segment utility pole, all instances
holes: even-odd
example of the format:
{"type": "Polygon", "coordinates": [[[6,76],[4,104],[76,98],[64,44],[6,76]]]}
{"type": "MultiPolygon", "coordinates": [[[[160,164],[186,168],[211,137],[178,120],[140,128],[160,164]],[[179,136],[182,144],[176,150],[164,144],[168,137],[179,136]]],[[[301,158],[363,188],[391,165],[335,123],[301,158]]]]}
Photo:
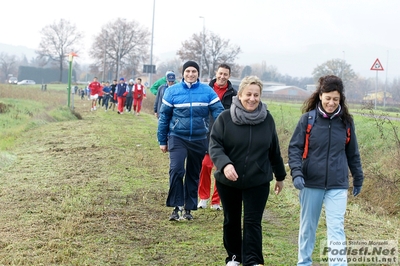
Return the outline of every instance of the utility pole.
{"type": "Polygon", "coordinates": [[[200,82],[202,77],[203,62],[205,46],[205,17],[202,16],[198,17],[203,19],[203,25],[202,42],[202,47],[200,61],[200,71],[199,76],[200,82]]]}
{"type": "Polygon", "coordinates": [[[149,75],[149,86],[152,86],[152,78],[153,66],[152,68],[153,62],[153,47],[154,31],[154,27],[155,9],[155,0],[153,0],[153,10],[152,27],[151,45],[150,60],[150,67],[151,69],[149,75]]]}

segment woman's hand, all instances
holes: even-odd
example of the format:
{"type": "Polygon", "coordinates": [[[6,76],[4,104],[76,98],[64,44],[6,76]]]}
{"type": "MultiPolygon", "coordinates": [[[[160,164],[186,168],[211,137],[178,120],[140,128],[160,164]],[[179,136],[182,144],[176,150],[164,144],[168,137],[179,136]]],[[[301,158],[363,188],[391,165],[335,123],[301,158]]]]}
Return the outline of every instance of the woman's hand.
{"type": "Polygon", "coordinates": [[[276,195],[278,195],[282,190],[284,185],[283,181],[276,181],[274,190],[276,195]]]}
{"type": "Polygon", "coordinates": [[[237,181],[238,177],[238,176],[234,167],[232,164],[229,164],[225,166],[223,171],[226,178],[229,180],[233,181],[237,181]]]}

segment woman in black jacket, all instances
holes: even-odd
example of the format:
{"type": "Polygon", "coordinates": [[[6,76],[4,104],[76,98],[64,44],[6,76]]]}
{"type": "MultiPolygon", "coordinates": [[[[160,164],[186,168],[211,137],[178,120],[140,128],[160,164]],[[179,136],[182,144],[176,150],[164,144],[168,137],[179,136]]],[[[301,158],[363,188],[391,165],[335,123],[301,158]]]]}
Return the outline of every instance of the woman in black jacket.
{"type": "MultiPolygon", "coordinates": [[[[325,205],[328,241],[327,245],[333,250],[341,250],[346,248],[344,228],[344,218],[347,202],[347,191],[349,186],[348,169],[352,172],[353,180],[353,196],[360,194],[363,178],[363,174],[353,120],[347,107],[342,80],[335,76],[329,75],[320,78],[315,92],[305,102],[303,106],[303,113],[294,132],[289,145],[289,164],[294,185],[300,191],[299,198],[301,207],[300,220],[298,258],[298,265],[312,265],[312,255],[314,247],[318,222],[323,204],[325,205]],[[306,128],[313,125],[307,135],[306,128]]],[[[346,255],[336,256],[327,256],[334,258],[336,265],[347,265],[347,263],[340,264],[341,260],[346,259],[346,255]]]]}
{"type": "Polygon", "coordinates": [[[264,264],[262,249],[262,217],[270,190],[270,182],[273,178],[273,172],[277,180],[274,188],[276,195],[281,192],[286,173],[280,151],[279,143],[274,121],[265,104],[261,103],[261,97],[263,84],[260,79],[254,76],[250,76],[243,79],[239,87],[238,96],[233,97],[231,107],[220,114],[213,125],[210,137],[209,152],[211,158],[217,169],[215,175],[217,188],[224,208],[223,240],[224,246],[228,254],[226,261],[227,265],[249,265],[264,264]],[[242,216],[242,203],[243,207],[243,238],[241,224],[242,216]]]}

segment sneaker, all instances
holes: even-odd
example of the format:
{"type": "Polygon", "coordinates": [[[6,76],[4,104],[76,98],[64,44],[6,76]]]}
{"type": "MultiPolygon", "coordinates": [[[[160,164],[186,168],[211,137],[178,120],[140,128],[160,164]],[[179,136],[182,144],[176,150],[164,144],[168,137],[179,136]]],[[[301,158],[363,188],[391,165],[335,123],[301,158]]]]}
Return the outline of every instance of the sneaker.
{"type": "Polygon", "coordinates": [[[185,214],[183,216],[184,219],[191,220],[193,219],[193,217],[190,210],[185,210],[185,214]]]}
{"type": "Polygon", "coordinates": [[[201,209],[200,208],[204,209],[208,206],[207,205],[208,200],[206,199],[200,199],[200,203],[199,201],[197,208],[201,209]]]}
{"type": "Polygon", "coordinates": [[[91,108],[91,112],[92,111],[95,109],[91,108]]]}
{"type": "Polygon", "coordinates": [[[180,217],[179,215],[179,211],[180,211],[178,207],[175,207],[175,208],[170,216],[169,221],[179,221],[180,217]]]}
{"type": "Polygon", "coordinates": [[[213,204],[211,207],[211,209],[216,210],[222,210],[222,207],[218,204],[213,204]]]}
{"type": "Polygon", "coordinates": [[[225,265],[228,266],[239,266],[240,264],[240,262],[236,261],[235,262],[236,255],[233,255],[232,257],[232,261],[230,261],[225,265]]]}
{"type": "Polygon", "coordinates": [[[94,106],[93,109],[96,110],[96,106],[94,106]]]}

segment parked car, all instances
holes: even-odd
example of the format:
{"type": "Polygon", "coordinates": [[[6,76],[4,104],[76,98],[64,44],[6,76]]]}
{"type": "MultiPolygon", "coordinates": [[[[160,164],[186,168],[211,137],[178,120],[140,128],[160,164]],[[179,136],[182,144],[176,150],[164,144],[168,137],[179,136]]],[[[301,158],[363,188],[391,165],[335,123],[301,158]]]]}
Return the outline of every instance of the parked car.
{"type": "Polygon", "coordinates": [[[8,81],[9,84],[17,84],[18,80],[17,77],[10,77],[8,81]]]}
{"type": "Polygon", "coordinates": [[[19,82],[17,82],[17,85],[32,85],[36,84],[35,81],[31,80],[23,80],[19,82]]]}

